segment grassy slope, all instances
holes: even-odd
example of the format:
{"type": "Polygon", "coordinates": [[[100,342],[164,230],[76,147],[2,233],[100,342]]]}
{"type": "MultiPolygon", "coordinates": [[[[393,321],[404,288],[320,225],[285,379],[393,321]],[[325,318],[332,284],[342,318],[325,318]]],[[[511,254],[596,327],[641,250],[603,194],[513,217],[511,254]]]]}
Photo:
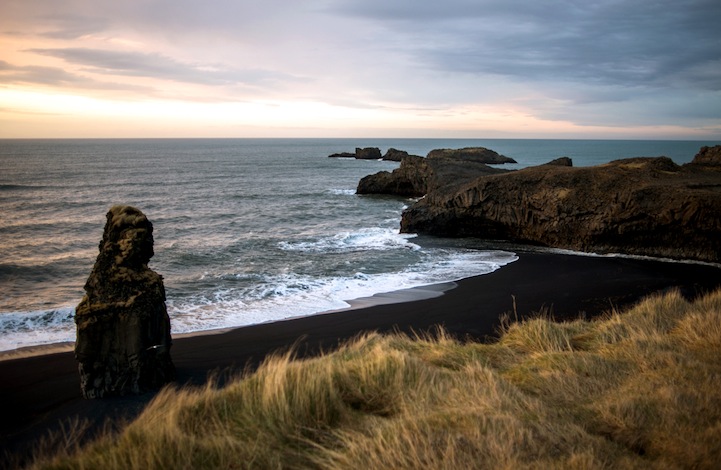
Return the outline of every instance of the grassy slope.
{"type": "Polygon", "coordinates": [[[440,332],[432,339],[368,334],[323,357],[299,361],[288,354],[269,357],[260,369],[219,390],[210,384],[204,389],[166,389],[120,435],[111,435],[80,451],[68,450],[37,463],[38,468],[363,468],[640,468],[715,467],[721,459],[721,291],[690,304],[675,292],[647,300],[628,312],[610,314],[605,319],[558,324],[541,318],[508,325],[500,341],[494,344],[461,343],[440,332]]]}

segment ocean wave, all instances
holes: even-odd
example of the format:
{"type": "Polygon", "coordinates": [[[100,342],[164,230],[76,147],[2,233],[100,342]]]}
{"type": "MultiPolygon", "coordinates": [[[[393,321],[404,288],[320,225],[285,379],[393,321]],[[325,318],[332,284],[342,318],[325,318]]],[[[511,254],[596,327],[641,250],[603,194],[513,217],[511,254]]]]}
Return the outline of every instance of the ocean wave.
{"type": "MultiPolygon", "coordinates": [[[[323,312],[347,308],[351,300],[388,292],[440,283],[456,281],[463,278],[490,273],[518,259],[515,253],[499,251],[465,251],[437,249],[428,258],[400,272],[372,274],[363,272],[356,272],[343,276],[313,276],[290,273],[263,276],[253,275],[253,285],[222,288],[201,294],[192,295],[182,299],[169,296],[168,305],[173,333],[181,333],[243,326],[311,315],[323,312]]],[[[239,278],[247,278],[247,274],[238,274],[239,278]]]]}
{"type": "Polygon", "coordinates": [[[330,236],[306,241],[292,242],[284,241],[277,244],[282,250],[315,253],[333,253],[355,251],[378,250],[392,250],[402,248],[420,250],[420,246],[408,241],[418,235],[412,234],[399,234],[395,229],[376,227],[366,228],[353,232],[343,232],[330,236]]]}
{"type": "Polygon", "coordinates": [[[56,309],[25,312],[7,312],[0,314],[0,351],[5,351],[30,346],[71,341],[75,340],[74,307],[65,307],[56,309]]]}
{"type": "Polygon", "coordinates": [[[356,194],[356,190],[354,189],[345,189],[334,188],[326,190],[328,193],[333,195],[352,196],[356,194]]]}
{"type": "MultiPolygon", "coordinates": [[[[240,273],[227,273],[205,276],[201,282],[207,282],[206,288],[181,295],[169,288],[167,304],[173,334],[237,327],[269,322],[347,308],[351,300],[372,296],[377,294],[433,284],[453,281],[467,277],[487,274],[518,259],[514,252],[490,251],[431,249],[423,260],[399,272],[381,273],[353,272],[343,276],[335,275],[323,276],[305,275],[292,272],[276,274],[240,273]],[[228,281],[240,281],[218,283],[208,282],[211,277],[228,281]]],[[[25,312],[8,312],[0,314],[0,350],[10,350],[28,346],[74,341],[75,336],[74,307],[65,307],[56,309],[25,312]]]]}

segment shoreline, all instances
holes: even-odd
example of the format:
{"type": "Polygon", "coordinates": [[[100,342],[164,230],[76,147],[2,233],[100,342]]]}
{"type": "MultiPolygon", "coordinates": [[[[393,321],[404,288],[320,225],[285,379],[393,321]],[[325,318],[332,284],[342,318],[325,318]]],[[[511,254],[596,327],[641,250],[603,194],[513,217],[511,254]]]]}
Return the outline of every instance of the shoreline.
{"type": "MultiPolygon", "coordinates": [[[[334,314],[381,305],[419,301],[441,296],[447,291],[456,287],[459,280],[442,282],[379,293],[366,297],[362,297],[346,301],[349,305],[344,308],[322,311],[302,316],[291,317],[247,325],[232,327],[217,328],[171,334],[174,341],[199,336],[208,336],[224,334],[236,329],[281,322],[318,315],[334,314]]],[[[74,351],[75,341],[65,341],[63,342],[51,343],[26,346],[10,350],[0,351],[0,362],[74,351]]]]}
{"type": "MultiPolygon", "coordinates": [[[[171,333],[174,341],[199,336],[210,336],[228,333],[237,329],[288,321],[320,315],[334,314],[383,305],[387,305],[425,300],[445,295],[446,292],[456,288],[460,282],[477,277],[486,276],[514,264],[517,260],[500,267],[495,271],[485,274],[452,280],[378,293],[365,297],[361,297],[345,301],[349,306],[342,308],[316,312],[309,314],[265,321],[246,325],[223,327],[179,333],[171,333]]],[[[571,256],[610,259],[623,259],[695,266],[703,266],[721,269],[721,264],[702,261],[654,257],[616,253],[603,254],[579,252],[557,248],[541,247],[537,248],[525,245],[515,245],[505,242],[500,244],[481,245],[486,249],[496,249],[515,253],[518,257],[532,255],[571,256]]],[[[75,342],[71,341],[25,346],[10,350],[0,351],[0,363],[13,360],[73,351],[75,342]]]]}
{"type": "MultiPolygon", "coordinates": [[[[451,289],[425,299],[370,305],[232,329],[222,333],[176,337],[171,352],[177,371],[176,386],[205,384],[209,377],[221,381],[254,369],[271,353],[292,350],[296,357],[303,358],[334,350],[341,343],[363,332],[422,334],[441,326],[451,335],[462,340],[487,341],[496,336],[502,315],[517,315],[520,320],[545,312],[560,321],[602,315],[612,309],[622,310],[651,294],[676,288],[688,299],[721,288],[721,267],[615,257],[519,252],[518,260],[488,274],[459,280],[451,289]]],[[[153,397],[153,393],[100,400],[85,400],[81,397],[76,363],[71,351],[0,361],[0,401],[4,418],[0,423],[0,447],[12,453],[23,453],[43,436],[61,430],[73,421],[88,422],[88,436],[108,424],[117,426],[135,417],[153,397]]]]}

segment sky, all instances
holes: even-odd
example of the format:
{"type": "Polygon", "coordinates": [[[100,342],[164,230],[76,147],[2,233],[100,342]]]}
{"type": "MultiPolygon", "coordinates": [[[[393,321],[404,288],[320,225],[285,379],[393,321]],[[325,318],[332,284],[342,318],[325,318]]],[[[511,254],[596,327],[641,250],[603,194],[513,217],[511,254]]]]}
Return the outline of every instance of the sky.
{"type": "Polygon", "coordinates": [[[111,137],[422,137],[445,138],[592,138],[721,140],[721,0],[262,0],[2,0],[0,7],[0,138],[111,137]]]}

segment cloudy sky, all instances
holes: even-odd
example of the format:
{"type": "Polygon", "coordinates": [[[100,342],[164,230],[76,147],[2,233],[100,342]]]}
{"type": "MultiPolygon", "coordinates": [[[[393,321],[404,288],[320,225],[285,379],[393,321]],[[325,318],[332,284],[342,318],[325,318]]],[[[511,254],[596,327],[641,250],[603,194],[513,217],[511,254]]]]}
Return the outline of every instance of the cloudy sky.
{"type": "Polygon", "coordinates": [[[337,137],[622,138],[721,139],[721,0],[262,0],[124,0],[2,0],[0,7],[0,137],[337,137]]]}

